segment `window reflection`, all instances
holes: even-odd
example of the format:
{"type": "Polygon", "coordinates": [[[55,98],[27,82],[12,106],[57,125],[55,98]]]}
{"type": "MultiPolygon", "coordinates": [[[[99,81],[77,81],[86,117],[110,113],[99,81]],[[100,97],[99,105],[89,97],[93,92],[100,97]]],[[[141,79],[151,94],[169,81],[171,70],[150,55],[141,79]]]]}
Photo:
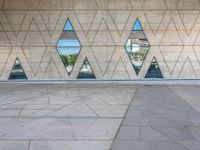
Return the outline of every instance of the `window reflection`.
{"type": "Polygon", "coordinates": [[[14,80],[23,79],[27,79],[27,77],[24,71],[20,62],[18,58],[17,58],[13,66],[11,73],[9,77],[9,80],[14,80]]]}
{"type": "Polygon", "coordinates": [[[87,79],[85,78],[95,79],[96,78],[93,72],[89,62],[87,58],[86,58],[79,73],[78,78],[79,79],[87,79]]]}
{"type": "Polygon", "coordinates": [[[137,19],[130,34],[129,38],[126,44],[126,49],[129,57],[131,61],[133,66],[136,73],[137,75],[141,69],[142,66],[147,54],[149,49],[150,49],[150,46],[148,41],[142,28],[140,21],[137,19]]]}
{"type": "Polygon", "coordinates": [[[70,75],[72,71],[76,61],[78,57],[78,55],[81,49],[81,45],[75,31],[74,30],[72,25],[69,19],[68,19],[65,25],[63,33],[62,33],[60,38],[57,44],[57,50],[68,73],[70,75]]]}
{"type": "Polygon", "coordinates": [[[163,78],[163,76],[160,70],[159,66],[155,57],[154,57],[149,68],[145,77],[146,78],[163,78]]]}

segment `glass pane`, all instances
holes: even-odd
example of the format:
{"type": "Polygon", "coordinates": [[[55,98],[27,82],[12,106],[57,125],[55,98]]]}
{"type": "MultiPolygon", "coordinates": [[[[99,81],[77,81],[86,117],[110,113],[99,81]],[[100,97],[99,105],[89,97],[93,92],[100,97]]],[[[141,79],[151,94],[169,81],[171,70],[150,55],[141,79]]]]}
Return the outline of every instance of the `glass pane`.
{"type": "Polygon", "coordinates": [[[134,25],[132,30],[135,31],[139,31],[143,30],[142,27],[141,23],[140,23],[139,19],[137,19],[134,25]]]}
{"type": "Polygon", "coordinates": [[[128,39],[128,41],[126,47],[127,52],[130,59],[137,74],[138,74],[140,70],[145,59],[149,49],[150,48],[147,40],[133,39],[128,39]]]}
{"type": "Polygon", "coordinates": [[[149,68],[147,73],[145,77],[146,78],[163,78],[163,76],[160,70],[159,66],[155,57],[154,57],[149,68]]]}
{"type": "Polygon", "coordinates": [[[65,31],[73,31],[74,30],[72,26],[71,21],[68,19],[65,25],[64,30],[65,31]]]}
{"type": "Polygon", "coordinates": [[[68,47],[64,48],[60,48],[58,47],[57,49],[59,53],[61,58],[62,58],[63,64],[64,64],[67,71],[68,72],[72,72],[72,70],[74,66],[78,56],[80,49],[80,47],[76,47],[66,48],[68,47]]]}
{"type": "Polygon", "coordinates": [[[64,28],[64,30],[57,44],[57,50],[68,73],[70,75],[72,71],[78,57],[78,55],[81,49],[81,45],[79,39],[77,37],[76,32],[75,32],[69,19],[68,19],[64,28]]]}
{"type": "Polygon", "coordinates": [[[15,62],[15,63],[12,69],[11,73],[9,77],[9,81],[10,80],[25,79],[26,81],[27,77],[25,73],[19,60],[17,58],[15,62]]]}
{"type": "Polygon", "coordinates": [[[60,39],[58,42],[57,47],[75,47],[73,46],[77,47],[80,47],[80,44],[78,39],[71,40],[67,39],[60,39]]]}
{"type": "Polygon", "coordinates": [[[144,61],[150,48],[150,46],[148,41],[143,30],[140,22],[139,19],[137,19],[130,34],[130,35],[126,44],[126,50],[131,61],[134,69],[137,75],[138,75],[139,71],[140,71],[144,61]]]}
{"type": "Polygon", "coordinates": [[[88,58],[86,58],[79,73],[78,78],[79,79],[88,79],[86,78],[95,79],[96,78],[93,72],[88,60],[86,59],[88,58]]]}

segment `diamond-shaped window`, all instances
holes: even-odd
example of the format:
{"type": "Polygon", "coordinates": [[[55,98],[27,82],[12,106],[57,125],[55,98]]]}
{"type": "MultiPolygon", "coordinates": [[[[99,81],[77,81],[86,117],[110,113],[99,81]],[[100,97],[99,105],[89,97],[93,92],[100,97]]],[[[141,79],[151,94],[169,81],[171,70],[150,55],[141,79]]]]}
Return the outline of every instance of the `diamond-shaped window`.
{"type": "Polygon", "coordinates": [[[79,53],[81,49],[81,45],[79,40],[73,27],[70,20],[68,19],[64,27],[64,29],[57,44],[57,50],[67,71],[69,75],[70,75],[72,71],[78,57],[79,53]]]}
{"type": "Polygon", "coordinates": [[[9,80],[27,80],[27,77],[21,64],[18,58],[15,60],[15,62],[12,69],[11,73],[9,77],[9,80]]]}
{"type": "Polygon", "coordinates": [[[132,63],[134,69],[137,75],[138,75],[140,71],[144,61],[150,48],[150,45],[143,30],[142,26],[138,18],[137,19],[135,22],[125,47],[129,57],[132,63]]]}
{"type": "Polygon", "coordinates": [[[163,78],[163,76],[160,69],[157,61],[155,57],[154,57],[149,68],[145,77],[146,78],[163,78]]]}

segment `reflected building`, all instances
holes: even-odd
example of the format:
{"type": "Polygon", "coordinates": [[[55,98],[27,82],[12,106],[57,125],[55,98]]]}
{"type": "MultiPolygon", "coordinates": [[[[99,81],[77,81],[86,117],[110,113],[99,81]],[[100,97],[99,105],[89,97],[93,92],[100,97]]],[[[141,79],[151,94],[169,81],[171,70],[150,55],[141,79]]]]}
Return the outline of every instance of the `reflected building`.
{"type": "Polygon", "coordinates": [[[161,72],[160,68],[157,61],[155,57],[154,57],[151,63],[146,75],[145,78],[163,78],[163,76],[161,72]]]}
{"type": "Polygon", "coordinates": [[[12,69],[11,73],[9,77],[9,80],[27,80],[27,77],[21,64],[18,58],[15,60],[15,62],[12,69]]]}
{"type": "Polygon", "coordinates": [[[96,78],[90,64],[87,58],[85,58],[84,62],[81,68],[78,76],[77,79],[96,79],[96,78]]]}
{"type": "Polygon", "coordinates": [[[146,37],[140,22],[138,18],[135,23],[129,36],[129,38],[126,44],[126,50],[131,61],[134,69],[137,75],[138,75],[145,59],[147,55],[148,51],[150,48],[149,42],[148,41],[146,37]]]}

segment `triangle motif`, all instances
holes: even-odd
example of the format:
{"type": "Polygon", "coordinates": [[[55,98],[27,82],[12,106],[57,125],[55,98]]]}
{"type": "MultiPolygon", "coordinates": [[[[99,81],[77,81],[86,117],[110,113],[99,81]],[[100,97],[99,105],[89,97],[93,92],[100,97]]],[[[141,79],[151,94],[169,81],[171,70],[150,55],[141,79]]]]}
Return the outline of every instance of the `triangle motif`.
{"type": "Polygon", "coordinates": [[[89,62],[87,58],[85,58],[84,62],[81,68],[78,76],[77,79],[96,79],[95,75],[89,62]]]}
{"type": "Polygon", "coordinates": [[[54,58],[50,58],[50,60],[47,67],[44,77],[44,79],[53,79],[56,80],[54,79],[58,80],[62,79],[60,75],[57,67],[53,59],[54,58]]]}
{"type": "Polygon", "coordinates": [[[23,20],[25,16],[25,12],[23,11],[19,12],[19,11],[14,12],[16,11],[12,12],[5,12],[6,14],[7,20],[8,18],[9,24],[10,24],[12,29],[15,34],[16,35],[17,35],[23,22],[23,20]]]}
{"type": "Polygon", "coordinates": [[[78,19],[85,34],[86,35],[87,35],[89,30],[91,27],[93,21],[96,15],[96,11],[78,11],[74,12],[78,15],[76,15],[78,19]]]}
{"type": "Polygon", "coordinates": [[[163,76],[160,69],[157,61],[155,57],[154,57],[151,63],[146,75],[145,78],[163,78],[163,76]]]}
{"type": "Polygon", "coordinates": [[[45,24],[51,35],[53,35],[53,33],[56,27],[59,17],[59,16],[61,12],[57,11],[50,12],[48,11],[49,12],[43,11],[41,11],[40,14],[45,24]]]}
{"type": "Polygon", "coordinates": [[[103,74],[105,74],[106,70],[108,66],[112,56],[113,56],[115,49],[115,47],[104,47],[98,46],[100,47],[92,47],[92,50],[94,54],[95,59],[96,59],[103,74]]]}
{"type": "Polygon", "coordinates": [[[96,34],[92,45],[104,46],[107,45],[105,46],[110,45],[114,45],[114,42],[112,38],[111,33],[110,33],[108,28],[104,19],[103,18],[99,26],[98,30],[96,34]]]}
{"type": "Polygon", "coordinates": [[[69,19],[68,17],[68,21],[67,19],[66,23],[64,27],[64,31],[74,31],[73,27],[70,20],[69,19]]]}
{"type": "Polygon", "coordinates": [[[27,80],[27,77],[21,64],[18,58],[16,58],[15,62],[12,69],[10,76],[9,75],[9,80],[27,80]]]}
{"type": "Polygon", "coordinates": [[[190,32],[191,32],[194,25],[196,21],[199,14],[199,11],[195,10],[191,10],[191,11],[189,10],[187,11],[179,11],[180,16],[182,20],[188,34],[190,34],[190,32]]]}
{"type": "Polygon", "coordinates": [[[36,23],[34,19],[33,19],[30,25],[29,30],[26,36],[24,41],[23,42],[23,46],[46,46],[45,42],[40,32],[36,23]]]}
{"type": "Polygon", "coordinates": [[[179,79],[196,79],[197,78],[192,65],[190,60],[188,56],[181,71],[179,77],[179,79]]]}
{"type": "Polygon", "coordinates": [[[163,56],[165,60],[167,66],[169,70],[169,71],[171,75],[179,58],[179,56],[180,56],[183,49],[183,46],[168,46],[170,47],[166,46],[160,46],[160,49],[163,56]]]}
{"type": "Polygon", "coordinates": [[[151,29],[154,35],[156,35],[157,32],[161,23],[161,22],[163,19],[166,12],[164,11],[147,11],[145,12],[146,18],[148,21],[151,29]]]}
{"type": "Polygon", "coordinates": [[[125,26],[130,14],[130,11],[110,11],[111,16],[114,21],[115,24],[120,34],[121,35],[123,31],[125,26]]]}
{"type": "Polygon", "coordinates": [[[123,62],[121,58],[120,58],[114,71],[112,77],[112,79],[123,79],[121,78],[125,79],[129,79],[130,78],[128,73],[123,62]]]}
{"type": "Polygon", "coordinates": [[[174,23],[172,19],[171,20],[168,26],[161,42],[161,45],[183,45],[183,44],[179,36],[179,34],[174,23]]]}
{"type": "Polygon", "coordinates": [[[141,23],[138,18],[137,18],[132,29],[132,31],[143,31],[143,29],[141,23]]]}

